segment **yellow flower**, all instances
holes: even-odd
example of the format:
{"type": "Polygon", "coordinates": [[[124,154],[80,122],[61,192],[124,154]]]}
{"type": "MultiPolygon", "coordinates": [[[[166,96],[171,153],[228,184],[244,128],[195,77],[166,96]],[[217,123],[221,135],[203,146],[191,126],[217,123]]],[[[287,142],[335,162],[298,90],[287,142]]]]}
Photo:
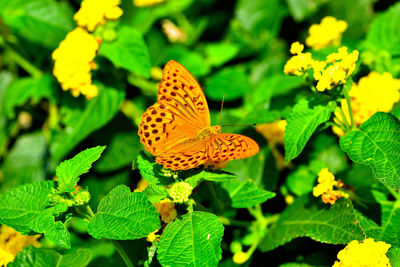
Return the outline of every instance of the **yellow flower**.
{"type": "Polygon", "coordinates": [[[321,61],[315,62],[312,66],[314,73],[314,77],[318,82],[316,86],[316,90],[321,91],[329,90],[335,87],[340,84],[345,84],[348,77],[352,74],[355,69],[356,65],[356,61],[358,60],[359,52],[355,50],[349,54],[346,47],[339,48],[337,53],[333,53],[327,56],[326,62],[322,63],[321,61]]]}
{"type": "Polygon", "coordinates": [[[97,86],[92,84],[92,80],[90,71],[96,67],[93,61],[99,48],[99,44],[91,33],[90,34],[83,29],[79,27],[67,34],[66,38],[62,41],[57,49],[53,52],[52,57],[55,61],[53,73],[61,84],[63,90],[71,90],[72,95],[76,97],[83,93],[88,100],[98,95],[98,90],[97,86]]]}
{"type": "MultiPolygon", "coordinates": [[[[394,104],[400,100],[400,79],[394,79],[390,73],[380,74],[376,72],[371,72],[368,76],[361,78],[358,83],[354,83],[349,93],[351,100],[351,105],[354,123],[357,128],[374,114],[377,112],[388,112],[392,109],[394,104]]],[[[335,120],[338,121],[344,122],[344,119],[350,124],[350,117],[349,108],[346,101],[342,99],[341,106],[344,114],[346,118],[343,118],[339,112],[335,112],[335,120]]],[[[334,127],[333,131],[341,137],[344,133],[338,127],[334,127]]]]}
{"type": "Polygon", "coordinates": [[[306,40],[306,45],[315,49],[321,49],[327,46],[332,45],[338,45],[341,40],[343,32],[347,29],[347,22],[340,20],[336,20],[336,18],[328,16],[321,20],[321,23],[312,25],[309,29],[309,35],[306,40]]]}
{"type": "Polygon", "coordinates": [[[270,123],[262,124],[256,127],[256,131],[264,136],[267,141],[271,144],[283,144],[284,140],[284,134],[285,128],[287,124],[286,120],[281,120],[276,122],[270,123]]]}
{"type": "Polygon", "coordinates": [[[248,254],[242,251],[241,251],[239,252],[238,252],[233,255],[233,259],[232,259],[234,263],[238,264],[242,264],[246,262],[248,259],[249,258],[248,254]]]}
{"type": "Polygon", "coordinates": [[[339,261],[335,261],[333,267],[354,267],[358,266],[369,267],[390,267],[391,265],[387,256],[386,257],[386,253],[391,246],[391,245],[381,241],[375,242],[373,238],[368,238],[361,242],[354,240],[349,243],[345,248],[338,253],[337,257],[339,261]]]}
{"type": "Polygon", "coordinates": [[[154,232],[152,232],[149,234],[148,235],[146,239],[147,241],[152,243],[153,242],[155,241],[157,237],[156,238],[156,233],[160,230],[159,229],[155,230],[154,232]]]}
{"type": "Polygon", "coordinates": [[[165,1],[166,0],[133,0],[133,4],[137,7],[143,7],[155,5],[165,1]]]}
{"type": "Polygon", "coordinates": [[[40,247],[40,243],[36,240],[41,236],[39,235],[31,236],[23,235],[13,229],[13,228],[3,225],[0,228],[0,266],[5,266],[9,263],[13,261],[18,252],[20,252],[24,248],[30,245],[32,245],[36,247],[40,247]]]}
{"type": "Polygon", "coordinates": [[[107,19],[114,20],[120,17],[123,13],[122,9],[118,5],[122,2],[119,0],[83,0],[81,4],[81,8],[79,10],[74,16],[74,18],[78,25],[82,27],[86,27],[89,31],[93,31],[97,26],[105,23],[107,19]]]}
{"type": "Polygon", "coordinates": [[[165,198],[165,199],[153,204],[156,208],[157,212],[161,215],[161,218],[163,222],[168,223],[174,220],[177,216],[177,212],[175,208],[175,204],[168,198],[165,198]]]}
{"type": "Polygon", "coordinates": [[[294,54],[287,62],[284,67],[284,73],[289,75],[293,75],[300,76],[304,75],[308,69],[310,69],[313,63],[313,59],[312,58],[311,53],[307,52],[306,53],[302,53],[304,46],[298,42],[296,42],[291,45],[291,53],[294,54]]]}
{"type": "Polygon", "coordinates": [[[178,182],[174,184],[173,184],[171,188],[169,190],[169,194],[175,203],[183,203],[188,201],[189,200],[189,196],[191,195],[193,187],[189,184],[185,182],[178,182]]]}
{"type": "Polygon", "coordinates": [[[318,183],[313,189],[313,195],[316,197],[321,196],[322,201],[325,203],[330,203],[332,206],[336,201],[337,199],[342,197],[346,197],[348,195],[341,191],[332,189],[334,186],[338,188],[340,188],[344,186],[344,184],[339,180],[340,181],[335,181],[335,179],[334,175],[330,172],[329,172],[328,168],[322,168],[318,175],[318,183]]]}

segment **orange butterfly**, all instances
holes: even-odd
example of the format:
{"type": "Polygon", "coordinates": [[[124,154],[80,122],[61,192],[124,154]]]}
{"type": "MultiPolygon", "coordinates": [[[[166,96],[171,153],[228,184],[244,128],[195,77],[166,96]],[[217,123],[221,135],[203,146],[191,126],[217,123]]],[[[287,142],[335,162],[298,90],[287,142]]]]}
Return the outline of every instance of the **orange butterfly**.
{"type": "Polygon", "coordinates": [[[182,170],[194,168],[202,164],[213,165],[230,160],[249,157],[259,152],[259,146],[253,139],[239,134],[221,133],[221,126],[211,126],[209,110],[204,93],[195,78],[178,62],[171,60],[166,65],[163,71],[163,76],[159,88],[157,102],[146,110],[141,119],[138,133],[141,141],[144,145],[146,150],[156,157],[156,162],[174,170],[182,170]]]}

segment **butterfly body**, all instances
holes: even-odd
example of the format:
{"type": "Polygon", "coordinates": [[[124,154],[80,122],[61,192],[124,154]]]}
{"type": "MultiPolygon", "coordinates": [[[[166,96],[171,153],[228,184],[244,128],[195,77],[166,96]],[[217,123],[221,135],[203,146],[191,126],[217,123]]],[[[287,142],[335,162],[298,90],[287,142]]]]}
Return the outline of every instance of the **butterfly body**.
{"type": "Polygon", "coordinates": [[[175,61],[169,61],[164,68],[162,80],[159,87],[157,102],[146,110],[139,125],[139,136],[147,151],[156,156],[156,162],[174,170],[181,170],[193,168],[203,164],[210,165],[234,159],[249,157],[259,152],[258,144],[252,139],[242,135],[221,133],[221,125],[211,126],[208,106],[203,91],[193,76],[181,65],[175,61]]]}

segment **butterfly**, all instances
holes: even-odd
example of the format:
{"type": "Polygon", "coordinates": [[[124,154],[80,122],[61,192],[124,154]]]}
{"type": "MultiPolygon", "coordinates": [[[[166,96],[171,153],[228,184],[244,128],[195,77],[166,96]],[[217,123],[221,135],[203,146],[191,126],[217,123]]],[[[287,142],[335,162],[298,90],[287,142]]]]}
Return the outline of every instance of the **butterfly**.
{"type": "Polygon", "coordinates": [[[156,162],[171,170],[184,170],[194,168],[203,164],[207,166],[214,166],[229,160],[249,157],[258,153],[260,146],[252,139],[243,135],[228,133],[221,133],[221,126],[211,126],[209,109],[202,89],[194,77],[178,62],[171,60],[165,65],[161,82],[159,86],[157,101],[154,105],[150,106],[142,116],[138,132],[140,139],[146,150],[156,157],[156,162]]]}

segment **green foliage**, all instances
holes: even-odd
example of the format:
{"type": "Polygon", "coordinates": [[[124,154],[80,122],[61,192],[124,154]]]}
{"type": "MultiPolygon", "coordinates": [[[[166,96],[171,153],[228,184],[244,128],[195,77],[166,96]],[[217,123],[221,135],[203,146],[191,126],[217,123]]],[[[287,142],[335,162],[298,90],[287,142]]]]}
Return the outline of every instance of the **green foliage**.
{"type": "Polygon", "coordinates": [[[58,181],[58,189],[61,193],[66,192],[72,192],[77,184],[81,175],[88,172],[94,162],[100,158],[101,154],[104,150],[106,146],[98,146],[93,148],[87,149],[81,152],[73,158],[69,160],[64,161],[58,166],[56,170],[56,174],[58,181]]]}
{"type": "Polygon", "coordinates": [[[166,227],[158,245],[158,261],[164,266],[172,265],[179,266],[217,266],[220,259],[222,251],[220,246],[224,230],[222,224],[214,214],[196,211],[187,214],[180,219],[173,222],[166,227]]]}
{"type": "Polygon", "coordinates": [[[390,114],[382,113],[376,113],[359,128],[352,131],[340,139],[340,144],[342,148],[354,162],[365,164],[371,168],[376,178],[381,182],[396,189],[400,189],[400,164],[399,157],[400,145],[398,141],[400,137],[400,122],[396,117],[390,114]]]}
{"type": "Polygon", "coordinates": [[[42,267],[51,266],[64,267],[73,266],[80,267],[84,267],[88,265],[91,259],[92,255],[91,251],[88,249],[80,249],[73,253],[69,254],[62,255],[53,250],[49,249],[37,248],[30,246],[19,253],[13,262],[7,266],[14,267],[22,266],[37,267],[42,267]]]}
{"type": "Polygon", "coordinates": [[[241,182],[236,180],[224,182],[222,186],[229,194],[229,196],[232,202],[231,206],[235,208],[244,208],[253,207],[264,202],[269,199],[273,198],[276,194],[262,189],[258,189],[255,183],[251,181],[241,182]]]}
{"type": "Polygon", "coordinates": [[[309,107],[309,102],[303,99],[294,106],[287,119],[287,126],[285,130],[285,161],[289,162],[300,154],[304,148],[307,142],[318,126],[328,120],[333,110],[333,106],[330,104],[326,106],[319,105],[312,108],[309,107]]]}
{"type": "Polygon", "coordinates": [[[145,237],[150,233],[160,227],[160,223],[158,214],[155,209],[147,199],[145,195],[139,192],[131,193],[130,189],[125,185],[121,185],[116,187],[108,194],[103,199],[100,203],[97,212],[89,224],[88,229],[89,234],[98,239],[103,237],[105,238],[121,240],[134,239],[145,237]]]}
{"type": "Polygon", "coordinates": [[[267,234],[260,247],[262,251],[268,251],[288,242],[295,238],[302,237],[309,237],[320,242],[326,242],[332,244],[346,244],[353,240],[364,240],[364,235],[360,227],[357,223],[352,204],[346,200],[338,201],[334,206],[328,206],[320,202],[312,201],[307,195],[299,198],[282,213],[277,223],[267,234]]]}
{"type": "Polygon", "coordinates": [[[138,30],[125,26],[119,28],[117,33],[118,39],[110,43],[104,42],[100,47],[99,54],[105,57],[111,61],[118,67],[121,67],[141,76],[148,77],[150,76],[150,60],[146,45],[144,42],[142,35],[138,30]]]}

